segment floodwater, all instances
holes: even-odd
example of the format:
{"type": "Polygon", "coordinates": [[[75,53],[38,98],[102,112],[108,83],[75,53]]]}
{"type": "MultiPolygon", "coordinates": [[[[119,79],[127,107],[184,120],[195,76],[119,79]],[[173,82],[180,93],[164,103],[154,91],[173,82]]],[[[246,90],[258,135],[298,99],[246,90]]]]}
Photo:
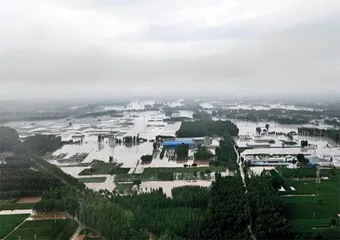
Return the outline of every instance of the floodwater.
{"type": "Polygon", "coordinates": [[[85,183],[86,187],[87,187],[96,191],[100,190],[101,189],[106,189],[110,191],[112,191],[115,189],[115,185],[114,180],[115,176],[113,175],[106,175],[108,174],[102,175],[89,175],[79,176],[78,174],[83,170],[87,168],[88,167],[60,167],[64,172],[76,178],[82,178],[101,177],[106,177],[106,178],[105,182],[97,183],[85,183]]]}
{"type": "MultiPolygon", "coordinates": [[[[104,135],[115,131],[117,138],[122,138],[125,136],[136,136],[138,133],[141,138],[145,138],[149,140],[160,134],[167,135],[175,135],[175,132],[180,128],[181,122],[170,123],[164,122],[165,114],[158,111],[149,111],[139,112],[125,112],[123,117],[119,118],[115,118],[110,116],[102,116],[94,118],[48,120],[31,122],[27,121],[15,122],[11,122],[5,125],[15,128],[22,139],[35,134],[54,134],[61,137],[64,141],[73,139],[73,135],[84,135],[82,144],[65,145],[53,153],[53,157],[62,154],[66,154],[65,159],[69,158],[73,155],[79,153],[87,153],[88,155],[82,162],[89,163],[95,159],[109,162],[109,156],[112,156],[114,162],[121,163],[123,167],[132,168],[137,167],[138,171],[143,171],[144,168],[153,167],[182,167],[184,162],[171,161],[166,157],[159,159],[159,151],[150,164],[141,165],[137,163],[142,155],[152,154],[153,150],[153,142],[147,142],[127,146],[123,144],[118,145],[106,139],[99,143],[97,135],[104,135]]],[[[323,125],[318,126],[309,124],[307,125],[285,125],[272,122],[250,122],[232,119],[230,120],[238,126],[240,135],[250,135],[253,139],[256,134],[256,127],[265,128],[265,124],[270,123],[269,131],[284,132],[297,131],[298,127],[328,127],[323,125]]],[[[311,155],[326,155],[332,153],[333,155],[340,154],[340,149],[326,147],[327,144],[334,146],[334,142],[327,138],[321,137],[299,136],[294,136],[294,140],[300,145],[300,140],[308,140],[309,143],[317,145],[317,150],[308,150],[307,153],[311,155]]],[[[177,186],[190,185],[210,186],[211,181],[200,180],[192,181],[175,181],[165,182],[143,182],[141,188],[157,188],[162,187],[165,193],[170,196],[172,188],[177,186]]],[[[270,154],[296,154],[301,152],[301,148],[264,148],[258,149],[247,150],[243,154],[269,153],[270,154]]],[[[153,104],[153,101],[135,101],[126,106],[101,106],[105,110],[143,110],[147,104],[153,104]]],[[[114,176],[108,175],[95,175],[107,177],[106,181],[102,183],[85,183],[87,187],[96,190],[103,189],[107,189],[111,191],[115,188],[114,180],[114,176]]],[[[293,106],[276,105],[262,106],[238,105],[226,106],[226,108],[261,109],[271,108],[298,109],[293,106]]],[[[77,176],[85,167],[61,167],[66,164],[61,164],[54,160],[50,162],[57,165],[65,172],[75,177],[92,177],[90,176],[77,176]]],[[[175,115],[192,118],[193,111],[187,111],[181,110],[175,115]]],[[[263,138],[270,138],[275,139],[279,147],[282,136],[263,136],[263,138]]],[[[167,104],[174,107],[183,105],[181,101],[170,102],[167,104]]],[[[257,174],[263,171],[263,167],[252,168],[252,171],[257,174]]],[[[201,106],[205,108],[213,108],[213,104],[209,103],[202,103],[201,106]]],[[[246,141],[236,140],[237,144],[244,144],[246,141]]],[[[218,145],[218,139],[214,139],[213,145],[218,145]]],[[[187,164],[192,164],[194,160],[188,160],[187,164]]]]}
{"type": "Polygon", "coordinates": [[[267,167],[262,167],[257,166],[253,167],[250,167],[251,174],[252,173],[255,175],[260,175],[263,171],[264,170],[271,170],[276,168],[274,167],[269,166],[267,167]]]}

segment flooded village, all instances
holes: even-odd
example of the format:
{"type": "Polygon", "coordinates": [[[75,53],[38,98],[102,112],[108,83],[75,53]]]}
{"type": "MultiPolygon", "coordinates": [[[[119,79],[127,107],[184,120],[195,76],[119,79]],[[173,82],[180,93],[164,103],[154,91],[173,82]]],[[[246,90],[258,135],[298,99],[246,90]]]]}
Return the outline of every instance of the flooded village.
{"type": "MultiPolygon", "coordinates": [[[[97,191],[101,190],[116,191],[126,193],[132,191],[138,183],[138,191],[146,191],[161,187],[166,194],[171,195],[171,189],[176,186],[189,185],[209,186],[214,178],[214,171],[207,170],[213,158],[202,160],[194,158],[198,146],[205,146],[214,155],[221,136],[212,136],[181,138],[176,138],[176,133],[180,128],[183,121],[192,121],[194,112],[189,110],[175,110],[170,115],[162,108],[156,110],[152,109],[156,102],[152,101],[133,101],[125,105],[100,105],[95,107],[97,112],[108,111],[108,115],[92,116],[77,118],[71,117],[52,120],[18,121],[10,122],[5,125],[17,129],[21,140],[36,134],[54,135],[61,138],[62,142],[69,142],[56,151],[45,156],[46,160],[56,165],[65,172],[85,183],[87,187],[97,191]],[[179,160],[174,157],[176,147],[181,143],[190,144],[188,159],[179,160]],[[157,177],[157,171],[161,172],[168,171],[173,176],[168,178],[157,177]],[[141,156],[152,155],[152,161],[142,161],[141,156]],[[197,170],[183,171],[184,168],[197,168],[197,170]],[[124,138],[132,138],[127,143],[124,138]]],[[[249,175],[261,173],[264,168],[271,169],[277,167],[297,168],[295,159],[297,154],[304,154],[309,160],[310,164],[322,167],[340,167],[340,146],[327,137],[308,136],[298,135],[298,128],[305,126],[310,128],[311,124],[293,125],[267,121],[252,122],[238,119],[213,116],[214,121],[230,119],[239,129],[239,135],[233,139],[240,150],[240,158],[250,166],[249,175]],[[308,141],[307,146],[301,146],[301,141],[308,141]]],[[[273,105],[254,106],[245,104],[221,106],[221,103],[207,102],[200,102],[201,111],[210,114],[219,108],[226,109],[250,109],[261,110],[275,108],[299,110],[297,107],[277,104],[273,105]]],[[[216,170],[226,176],[234,176],[234,170],[226,167],[217,167],[216,170]]],[[[184,106],[181,100],[166,104],[174,109],[184,106]]],[[[329,128],[333,126],[324,124],[316,127],[329,128]]],[[[313,109],[300,109],[306,111],[313,111],[313,109]]],[[[78,105],[70,107],[76,109],[78,105]]]]}

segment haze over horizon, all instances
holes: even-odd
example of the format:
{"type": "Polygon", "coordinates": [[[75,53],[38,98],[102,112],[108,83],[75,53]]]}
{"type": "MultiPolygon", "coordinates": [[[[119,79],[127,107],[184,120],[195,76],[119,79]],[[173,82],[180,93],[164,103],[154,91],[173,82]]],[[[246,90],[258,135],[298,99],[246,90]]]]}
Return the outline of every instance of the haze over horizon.
{"type": "Polygon", "coordinates": [[[77,97],[99,97],[108,98],[114,96],[161,96],[171,95],[206,96],[231,94],[236,95],[285,95],[289,94],[298,95],[336,95],[340,88],[340,2],[336,0],[289,0],[275,1],[265,0],[223,1],[181,0],[167,1],[147,0],[143,1],[131,0],[126,1],[88,0],[61,1],[53,0],[21,0],[15,1],[1,0],[0,8],[0,98],[27,98],[40,97],[44,98],[77,97]]]}

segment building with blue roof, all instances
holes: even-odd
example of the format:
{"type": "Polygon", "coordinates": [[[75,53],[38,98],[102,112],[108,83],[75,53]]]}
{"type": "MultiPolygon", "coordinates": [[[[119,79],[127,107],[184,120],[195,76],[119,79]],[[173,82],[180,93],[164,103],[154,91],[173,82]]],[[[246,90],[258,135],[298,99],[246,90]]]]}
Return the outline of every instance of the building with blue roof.
{"type": "Polygon", "coordinates": [[[166,148],[177,148],[179,145],[184,144],[189,146],[189,148],[193,148],[195,147],[195,143],[193,139],[189,138],[187,138],[179,139],[181,138],[177,138],[174,140],[163,141],[163,147],[166,148]]]}

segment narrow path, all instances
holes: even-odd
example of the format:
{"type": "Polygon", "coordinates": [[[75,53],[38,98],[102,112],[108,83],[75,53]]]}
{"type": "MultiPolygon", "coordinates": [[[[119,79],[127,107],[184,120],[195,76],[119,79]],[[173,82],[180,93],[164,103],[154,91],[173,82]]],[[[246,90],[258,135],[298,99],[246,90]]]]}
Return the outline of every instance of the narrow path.
{"type": "MultiPolygon", "coordinates": [[[[245,189],[245,194],[247,195],[248,192],[245,179],[245,175],[243,169],[243,163],[241,161],[239,153],[235,147],[234,145],[234,151],[235,151],[237,155],[237,162],[239,166],[239,170],[241,175],[242,181],[244,185],[245,189]]],[[[252,227],[252,216],[250,213],[250,225],[248,227],[249,231],[251,234],[251,238],[254,240],[256,240],[256,238],[253,232],[252,227]]],[[[249,205],[249,210],[251,214],[251,211],[250,207],[249,205]]]]}
{"type": "Polygon", "coordinates": [[[79,233],[84,229],[86,228],[85,225],[84,225],[81,223],[75,218],[73,219],[76,220],[78,224],[78,227],[75,232],[70,239],[71,240],[77,240],[78,238],[79,233]]]}

